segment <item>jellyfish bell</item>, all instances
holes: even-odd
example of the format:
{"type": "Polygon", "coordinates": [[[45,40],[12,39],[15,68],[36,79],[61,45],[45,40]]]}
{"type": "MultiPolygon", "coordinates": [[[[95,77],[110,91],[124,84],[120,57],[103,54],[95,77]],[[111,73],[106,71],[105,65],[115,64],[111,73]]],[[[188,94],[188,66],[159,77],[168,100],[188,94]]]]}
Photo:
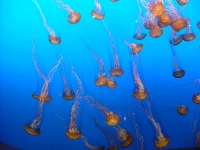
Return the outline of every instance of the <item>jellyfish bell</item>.
{"type": "Polygon", "coordinates": [[[149,35],[154,38],[157,38],[161,36],[163,32],[162,28],[161,28],[157,26],[156,27],[152,27],[149,32],[149,35]]]}
{"type": "Polygon", "coordinates": [[[92,13],[92,17],[98,20],[100,20],[104,19],[104,17],[105,15],[101,13],[95,12],[97,11],[92,10],[91,15],[92,13]]]}
{"type": "Polygon", "coordinates": [[[25,124],[24,126],[24,130],[31,135],[36,136],[40,135],[41,131],[40,133],[40,128],[35,128],[30,125],[32,124],[25,124]]]}
{"type": "Polygon", "coordinates": [[[183,115],[189,114],[188,113],[188,108],[183,105],[182,105],[178,107],[177,110],[178,114],[183,115]]]}
{"type": "Polygon", "coordinates": [[[113,79],[109,78],[107,78],[106,81],[106,86],[110,88],[114,88],[118,85],[117,84],[113,79]]]}
{"type": "Polygon", "coordinates": [[[151,29],[152,27],[152,25],[150,21],[145,21],[144,26],[146,29],[151,29]]]}
{"type": "Polygon", "coordinates": [[[167,26],[171,24],[172,23],[172,19],[169,13],[165,12],[160,16],[159,15],[159,20],[160,24],[164,25],[162,26],[167,26]]]}
{"type": "Polygon", "coordinates": [[[195,93],[194,95],[193,93],[192,99],[194,103],[199,104],[200,104],[200,93],[195,93]]]}
{"type": "Polygon", "coordinates": [[[146,37],[146,33],[139,33],[141,34],[135,33],[137,34],[134,34],[133,38],[137,40],[141,40],[145,38],[146,37]]]}
{"type": "Polygon", "coordinates": [[[73,127],[71,128],[69,128],[66,133],[66,135],[69,139],[74,140],[75,140],[81,137],[81,132],[75,128],[73,127]]]}
{"type": "Polygon", "coordinates": [[[168,26],[168,25],[163,24],[160,20],[159,22],[158,20],[157,25],[162,28],[168,26]]]}
{"type": "Polygon", "coordinates": [[[161,16],[165,11],[165,7],[163,3],[161,2],[157,2],[155,3],[151,6],[150,10],[153,15],[157,17],[161,16]]]}
{"type": "Polygon", "coordinates": [[[106,115],[106,123],[111,126],[117,125],[119,123],[120,119],[118,115],[114,114],[111,112],[110,113],[106,115]]]}
{"type": "Polygon", "coordinates": [[[128,133],[124,136],[126,136],[124,141],[121,143],[121,147],[125,148],[130,146],[133,142],[134,140],[132,136],[128,133]]]}
{"type": "Polygon", "coordinates": [[[181,78],[185,75],[185,71],[183,70],[179,70],[177,71],[173,71],[173,76],[176,78],[181,78]]]}
{"type": "Polygon", "coordinates": [[[137,44],[139,45],[131,44],[130,43],[131,50],[131,54],[133,54],[133,55],[138,53],[142,50],[143,46],[143,44],[137,44]]]}
{"type": "Polygon", "coordinates": [[[188,24],[188,19],[184,18],[181,18],[177,19],[173,21],[172,22],[171,26],[174,30],[178,32],[179,31],[186,27],[188,24]]]}
{"type": "Polygon", "coordinates": [[[148,92],[146,91],[135,91],[134,90],[133,95],[137,100],[145,100],[147,98],[148,94],[148,92]]]}
{"type": "Polygon", "coordinates": [[[124,70],[120,68],[114,68],[110,70],[110,74],[115,77],[121,76],[124,72],[124,70]]]}
{"type": "Polygon", "coordinates": [[[81,17],[80,13],[76,12],[71,12],[69,16],[68,17],[68,22],[72,24],[75,24],[79,22],[81,17]]]}
{"type": "Polygon", "coordinates": [[[57,45],[61,43],[61,38],[57,37],[53,35],[52,35],[50,36],[49,37],[49,42],[53,44],[57,45]]]}
{"type": "Polygon", "coordinates": [[[183,35],[182,39],[185,41],[190,41],[196,38],[196,34],[192,33],[187,33],[183,35]]]}
{"type": "Polygon", "coordinates": [[[166,147],[169,143],[170,142],[170,138],[169,137],[165,137],[165,138],[161,140],[157,139],[154,140],[154,143],[157,148],[162,148],[166,147]]]}
{"type": "Polygon", "coordinates": [[[65,92],[63,92],[63,95],[62,95],[65,100],[72,100],[73,99],[75,95],[73,91],[69,90],[65,92]]]}
{"type": "Polygon", "coordinates": [[[179,5],[183,6],[188,3],[188,0],[176,0],[179,5]]]}
{"type": "Polygon", "coordinates": [[[47,95],[42,95],[32,94],[32,97],[36,99],[37,100],[45,102],[48,102],[53,99],[49,96],[47,95]]]}
{"type": "Polygon", "coordinates": [[[179,35],[179,36],[174,38],[170,40],[170,43],[173,45],[178,45],[180,42],[181,44],[181,42],[183,38],[181,37],[184,35],[179,35]]]}
{"type": "Polygon", "coordinates": [[[94,80],[96,81],[94,82],[96,86],[104,86],[106,84],[107,80],[106,76],[100,76],[94,80]]]}

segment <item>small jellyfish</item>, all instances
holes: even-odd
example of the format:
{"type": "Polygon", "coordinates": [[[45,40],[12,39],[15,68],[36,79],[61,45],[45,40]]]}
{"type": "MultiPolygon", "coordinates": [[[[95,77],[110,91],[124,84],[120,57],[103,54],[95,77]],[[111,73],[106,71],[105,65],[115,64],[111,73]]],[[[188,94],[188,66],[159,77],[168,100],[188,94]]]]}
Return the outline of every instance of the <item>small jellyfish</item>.
{"type": "Polygon", "coordinates": [[[106,86],[109,88],[115,88],[117,85],[116,81],[115,83],[115,78],[109,77],[107,78],[106,79],[106,86]]]}
{"type": "MultiPolygon", "coordinates": [[[[196,38],[196,34],[192,32],[191,31],[191,27],[189,23],[187,26],[187,30],[186,34],[184,34],[182,38],[183,38],[184,41],[191,41],[196,38]]],[[[189,22],[189,21],[188,20],[188,22],[189,22]]]]}
{"type": "Polygon", "coordinates": [[[151,27],[149,33],[150,36],[154,38],[156,38],[160,37],[163,33],[163,32],[162,28],[158,26],[155,20],[155,17],[153,16],[152,15],[150,20],[151,24],[151,27]]]}
{"type": "Polygon", "coordinates": [[[77,129],[76,122],[76,120],[77,118],[79,105],[82,97],[83,92],[82,83],[78,76],[74,70],[73,66],[71,65],[70,64],[71,71],[73,76],[77,79],[78,87],[78,88],[75,95],[75,100],[73,105],[71,109],[70,125],[69,126],[67,132],[66,130],[66,135],[69,139],[74,140],[75,140],[81,137],[81,131],[77,129]]]}
{"type": "Polygon", "coordinates": [[[178,107],[177,110],[178,114],[183,115],[189,114],[188,113],[188,108],[183,105],[182,105],[178,107]]]}
{"type": "Polygon", "coordinates": [[[105,16],[102,12],[100,2],[99,4],[99,0],[95,0],[95,6],[96,6],[94,10],[93,9],[91,13],[93,17],[94,18],[98,20],[100,20],[104,19],[104,15],[105,16]]]}
{"type": "Polygon", "coordinates": [[[64,10],[66,10],[69,14],[68,18],[68,22],[72,24],[75,24],[79,22],[81,18],[81,16],[79,12],[75,12],[68,6],[70,5],[65,4],[60,0],[54,0],[57,5],[64,10]]]}
{"type": "Polygon", "coordinates": [[[198,29],[200,29],[200,22],[198,22],[197,25],[198,29]]]}
{"type": "Polygon", "coordinates": [[[104,146],[98,147],[96,147],[90,144],[86,138],[85,136],[84,138],[83,134],[81,137],[87,147],[91,150],[104,150],[106,148],[104,146]]]}
{"type": "Polygon", "coordinates": [[[111,2],[118,2],[120,0],[111,0],[111,2]]]}
{"type": "Polygon", "coordinates": [[[40,6],[36,0],[32,0],[32,1],[37,7],[39,11],[43,21],[43,23],[45,27],[50,34],[49,38],[48,38],[50,43],[55,44],[56,45],[61,43],[61,38],[57,37],[56,36],[54,31],[47,25],[46,20],[40,7],[40,6]]]}
{"type": "Polygon", "coordinates": [[[113,37],[107,25],[105,23],[104,25],[108,33],[109,37],[113,52],[114,58],[114,69],[113,67],[110,71],[110,74],[115,77],[121,76],[124,72],[124,71],[120,66],[118,56],[116,52],[116,50],[113,37]]]}
{"type": "Polygon", "coordinates": [[[179,5],[183,6],[187,4],[189,0],[176,0],[179,5]]]}
{"type": "Polygon", "coordinates": [[[177,32],[176,31],[172,29],[172,39],[170,40],[170,44],[175,45],[179,45],[177,44],[181,43],[183,35],[181,34],[182,35],[177,35],[177,32]]]}
{"type": "Polygon", "coordinates": [[[199,104],[200,104],[200,93],[195,93],[194,95],[193,93],[192,99],[194,103],[199,104]]]}
{"type": "Polygon", "coordinates": [[[85,95],[85,98],[91,107],[98,109],[103,113],[106,119],[106,123],[110,126],[114,126],[114,125],[118,124],[120,119],[118,115],[114,114],[112,113],[114,112],[111,112],[104,106],[99,102],[91,96],[87,95],[86,97],[85,95]]]}
{"type": "Polygon", "coordinates": [[[40,135],[40,129],[39,127],[41,123],[41,121],[43,106],[44,102],[51,100],[51,97],[48,96],[48,86],[52,79],[55,71],[56,71],[58,67],[61,62],[62,58],[62,55],[59,59],[55,66],[51,69],[47,78],[45,77],[40,69],[40,68],[36,60],[35,49],[35,42],[34,44],[35,36],[33,39],[33,52],[32,52],[34,64],[37,71],[40,76],[44,81],[43,87],[42,87],[40,95],[33,94],[33,97],[39,100],[39,107],[36,118],[35,118],[31,124],[28,124],[30,123],[24,125],[24,130],[28,133],[34,136],[36,136],[40,135]]]}
{"type": "Polygon", "coordinates": [[[130,53],[133,55],[139,53],[142,49],[143,48],[143,44],[139,44],[137,45],[133,43],[128,43],[128,42],[124,40],[125,43],[128,47],[129,45],[130,50],[131,48],[130,53]]]}
{"type": "Polygon", "coordinates": [[[118,136],[121,140],[121,147],[125,148],[130,146],[134,141],[134,140],[130,133],[129,133],[123,128],[119,125],[118,125],[114,126],[114,127],[117,132],[118,136]]]}

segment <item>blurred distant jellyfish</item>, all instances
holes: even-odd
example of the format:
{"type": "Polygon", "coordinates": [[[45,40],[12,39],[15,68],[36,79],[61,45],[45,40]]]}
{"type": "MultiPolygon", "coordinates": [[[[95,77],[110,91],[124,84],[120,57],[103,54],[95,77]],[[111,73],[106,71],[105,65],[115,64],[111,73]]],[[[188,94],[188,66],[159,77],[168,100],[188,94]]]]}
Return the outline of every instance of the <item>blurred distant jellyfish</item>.
{"type": "Polygon", "coordinates": [[[143,44],[139,44],[137,45],[133,43],[128,43],[128,42],[124,40],[125,43],[128,47],[129,45],[130,50],[131,48],[130,53],[134,55],[135,54],[139,53],[142,49],[143,48],[143,44]]]}
{"type": "Polygon", "coordinates": [[[106,119],[106,123],[110,126],[114,126],[114,125],[118,124],[120,119],[118,115],[114,114],[112,113],[114,112],[111,112],[104,106],[99,102],[91,96],[87,95],[86,97],[85,95],[85,98],[91,107],[98,109],[103,113],[106,119]]]}
{"type": "Polygon", "coordinates": [[[133,35],[133,38],[137,40],[141,40],[145,38],[146,37],[146,33],[142,33],[141,29],[143,25],[143,17],[144,19],[142,12],[142,11],[139,0],[137,0],[139,10],[138,23],[138,27],[136,32],[137,33],[133,35]]]}
{"type": "Polygon", "coordinates": [[[181,34],[182,35],[177,35],[177,32],[176,31],[172,29],[172,38],[170,39],[170,43],[173,45],[179,45],[177,44],[181,43],[183,35],[181,34]]]}
{"type": "Polygon", "coordinates": [[[198,29],[200,29],[200,22],[198,22],[197,25],[198,29]]]}
{"type": "Polygon", "coordinates": [[[118,0],[111,0],[111,2],[116,2],[120,0],[118,0]]]}
{"type": "Polygon", "coordinates": [[[90,144],[86,138],[87,137],[81,136],[82,139],[87,147],[91,150],[104,150],[106,148],[104,146],[98,147],[96,147],[90,144]]]}
{"type": "Polygon", "coordinates": [[[47,25],[46,20],[44,16],[40,7],[40,6],[36,0],[32,0],[32,1],[37,7],[39,11],[43,21],[43,23],[48,32],[50,33],[49,40],[50,43],[58,45],[56,44],[60,44],[61,40],[61,38],[57,37],[56,36],[54,31],[47,25]]]}
{"type": "Polygon", "coordinates": [[[66,131],[66,135],[69,139],[74,140],[75,140],[81,137],[81,131],[77,129],[76,122],[76,120],[77,118],[79,105],[82,97],[83,92],[82,83],[78,76],[74,70],[73,66],[71,65],[70,64],[70,68],[73,75],[77,80],[78,86],[78,88],[75,95],[75,100],[71,110],[70,124],[68,130],[66,131]]]}
{"type": "Polygon", "coordinates": [[[139,58],[138,54],[136,54],[136,59],[134,64],[133,65],[133,75],[135,84],[135,88],[133,92],[134,97],[138,100],[143,100],[147,98],[148,94],[148,93],[145,89],[144,85],[141,80],[138,73],[138,68],[137,70],[139,58]]]}
{"type": "Polygon", "coordinates": [[[112,77],[107,77],[106,80],[106,86],[109,88],[114,88],[118,85],[117,84],[115,81],[115,76],[114,78],[112,77]]]}
{"type": "Polygon", "coordinates": [[[169,137],[164,136],[161,130],[160,124],[157,122],[155,120],[153,116],[151,105],[150,101],[148,99],[147,102],[147,107],[149,108],[145,108],[143,104],[142,103],[141,101],[140,103],[141,105],[143,110],[145,111],[146,115],[153,125],[155,129],[156,133],[156,139],[154,141],[155,146],[158,148],[162,148],[166,147],[169,143],[170,139],[169,137]]]}
{"type": "Polygon", "coordinates": [[[44,75],[40,69],[40,68],[36,60],[35,49],[35,42],[34,44],[35,36],[33,39],[33,53],[32,51],[33,60],[35,67],[39,75],[44,81],[44,83],[42,87],[40,95],[34,94],[31,95],[36,99],[39,100],[39,107],[36,118],[35,118],[31,124],[25,124],[24,126],[24,130],[28,133],[32,135],[36,136],[40,135],[40,128],[39,128],[41,121],[42,111],[44,102],[47,102],[51,100],[51,99],[50,95],[49,97],[48,86],[52,79],[55,71],[56,71],[58,67],[61,62],[62,58],[62,55],[59,59],[56,64],[50,71],[47,77],[47,79],[44,75]]]}
{"type": "Polygon", "coordinates": [[[193,127],[193,133],[195,137],[195,147],[200,148],[200,129],[198,128],[199,122],[200,119],[196,119],[194,122],[193,127]]]}
{"type": "Polygon", "coordinates": [[[195,102],[193,103],[200,104],[200,93],[195,93],[194,95],[193,93],[192,100],[195,102]]]}
{"type": "Polygon", "coordinates": [[[65,4],[60,0],[54,0],[55,3],[61,8],[65,10],[69,13],[68,20],[69,23],[74,24],[78,23],[80,21],[81,17],[80,13],[79,12],[75,12],[68,6],[70,5],[65,4]]]}
{"type": "Polygon", "coordinates": [[[99,4],[99,0],[95,0],[95,6],[96,6],[94,10],[93,9],[91,13],[93,17],[94,18],[98,20],[100,20],[104,19],[104,15],[105,16],[102,12],[100,2],[99,4]]]}
{"type": "MultiPolygon", "coordinates": [[[[183,37],[182,37],[184,41],[191,41],[196,38],[196,34],[192,32],[191,32],[191,25],[188,23],[188,25],[187,25],[187,31],[186,34],[183,35],[183,37]]],[[[189,21],[188,21],[189,22],[189,21]]]]}
{"type": "Polygon", "coordinates": [[[188,24],[188,19],[184,18],[180,15],[178,10],[173,6],[172,0],[166,0],[166,2],[167,2],[169,6],[168,6],[171,13],[172,21],[173,19],[171,26],[174,30],[178,32],[179,31],[186,27],[188,24]]]}
{"type": "Polygon", "coordinates": [[[124,71],[120,66],[118,56],[116,52],[116,50],[113,37],[107,25],[105,23],[104,25],[108,33],[109,37],[113,52],[114,58],[114,68],[111,69],[110,72],[111,75],[116,77],[121,76],[124,72],[124,71]]]}
{"type": "Polygon", "coordinates": [[[176,0],[179,5],[183,6],[187,4],[189,0],[176,0]]]}
{"type": "Polygon", "coordinates": [[[189,114],[188,113],[188,108],[183,105],[182,105],[178,107],[177,110],[178,114],[183,115],[189,114]]]}
{"type": "Polygon", "coordinates": [[[129,133],[123,128],[119,125],[118,125],[114,126],[114,127],[117,132],[118,136],[121,140],[121,147],[125,148],[130,146],[134,141],[134,140],[130,133],[129,133]]]}

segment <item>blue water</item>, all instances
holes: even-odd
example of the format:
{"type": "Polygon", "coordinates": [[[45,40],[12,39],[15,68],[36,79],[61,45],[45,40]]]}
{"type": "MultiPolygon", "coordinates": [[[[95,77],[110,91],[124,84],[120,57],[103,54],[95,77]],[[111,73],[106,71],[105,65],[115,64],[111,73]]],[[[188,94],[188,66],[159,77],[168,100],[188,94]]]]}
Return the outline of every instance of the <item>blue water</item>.
{"type": "MultiPolygon", "coordinates": [[[[192,95],[200,90],[199,83],[189,86],[177,86],[191,83],[200,77],[200,31],[196,25],[200,18],[200,0],[190,0],[184,10],[184,17],[189,18],[192,31],[196,34],[196,38],[192,41],[188,42],[183,41],[175,47],[179,63],[186,73],[184,77],[177,79],[172,76],[173,66],[173,56],[170,49],[169,40],[169,36],[171,33],[171,28],[167,27],[163,29],[163,35],[158,38],[153,38],[148,35],[148,29],[141,28],[147,35],[145,39],[138,41],[132,38],[136,31],[138,23],[138,6],[136,1],[126,0],[127,1],[120,0],[114,3],[108,0],[100,0],[101,6],[105,14],[105,20],[95,20],[91,15],[91,10],[95,8],[94,1],[83,1],[79,0],[73,1],[62,1],[69,5],[74,11],[78,11],[81,15],[81,21],[73,25],[67,22],[68,13],[60,8],[52,1],[38,1],[48,24],[61,39],[61,44],[57,45],[51,44],[48,40],[49,33],[44,26],[41,17],[37,8],[31,0],[11,1],[0,1],[0,30],[0,70],[0,116],[1,120],[0,125],[0,141],[23,150],[79,150],[88,149],[82,139],[74,140],[68,139],[65,134],[69,126],[71,110],[74,100],[68,102],[62,98],[62,93],[64,88],[59,68],[55,73],[52,80],[49,84],[49,90],[52,101],[44,104],[40,128],[41,132],[40,136],[32,136],[25,132],[23,128],[24,124],[30,123],[35,119],[38,108],[38,101],[33,98],[32,94],[39,91],[43,83],[36,70],[33,61],[32,53],[33,47],[32,40],[35,35],[35,50],[37,61],[45,77],[56,63],[60,55],[64,56],[60,65],[64,71],[70,87],[75,93],[77,89],[77,80],[73,76],[68,66],[70,62],[82,83],[83,95],[91,95],[99,101],[107,108],[120,116],[120,126],[130,133],[135,140],[133,144],[125,149],[132,150],[137,150],[137,138],[135,129],[131,121],[136,120],[140,132],[144,139],[144,150],[156,150],[154,143],[156,136],[155,130],[139,103],[133,96],[134,83],[133,74],[133,65],[134,58],[131,57],[129,48],[122,39],[139,44],[141,42],[144,46],[142,50],[139,54],[139,63],[138,68],[141,78],[149,92],[151,99],[153,114],[156,120],[160,124],[162,131],[166,137],[170,137],[170,142],[166,149],[173,148],[184,148],[195,147],[195,139],[193,133],[193,125],[195,120],[199,118],[200,111],[199,106],[192,101],[192,95]],[[86,46],[83,41],[85,41],[104,62],[107,75],[109,75],[109,71],[113,65],[113,55],[111,46],[105,24],[108,26],[113,37],[119,60],[121,66],[124,70],[124,74],[120,77],[116,77],[117,87],[112,89],[105,86],[100,87],[95,86],[94,81],[98,74],[99,67],[97,62],[86,46]],[[188,114],[184,116],[178,114],[176,108],[181,105],[185,105],[189,110],[188,114]],[[61,117],[55,120],[56,114],[61,117]],[[175,86],[176,88],[170,89],[175,86]]],[[[92,108],[85,99],[81,99],[76,122],[78,128],[87,139],[89,143],[96,147],[103,145],[106,149],[110,146],[108,140],[96,126],[94,122],[90,117],[93,116],[104,130],[111,135],[111,139],[115,140],[116,145],[120,149],[124,149],[120,147],[120,141],[114,128],[106,124],[104,115],[97,109],[92,108]]],[[[178,9],[184,8],[177,5],[175,0],[173,2],[178,9]]],[[[146,107],[147,100],[142,102],[146,107]]],[[[185,34],[185,29],[179,32],[185,34]]]]}

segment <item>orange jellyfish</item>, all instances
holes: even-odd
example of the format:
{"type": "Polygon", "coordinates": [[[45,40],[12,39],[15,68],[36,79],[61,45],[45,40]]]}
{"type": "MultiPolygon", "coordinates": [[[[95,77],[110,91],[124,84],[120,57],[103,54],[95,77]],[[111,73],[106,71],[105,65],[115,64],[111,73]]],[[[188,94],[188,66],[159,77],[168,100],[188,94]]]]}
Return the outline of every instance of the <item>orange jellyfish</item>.
{"type": "Polygon", "coordinates": [[[78,23],[80,21],[81,17],[80,13],[79,12],[75,12],[68,6],[70,5],[65,4],[60,0],[54,0],[57,5],[61,8],[67,11],[69,14],[68,18],[67,18],[69,23],[74,24],[78,23]]]}
{"type": "Polygon", "coordinates": [[[173,20],[171,24],[171,26],[174,30],[178,32],[179,31],[186,27],[188,24],[188,19],[181,17],[181,16],[176,8],[173,6],[172,1],[173,0],[166,0],[166,2],[167,2],[169,6],[168,6],[170,10],[172,19],[173,20]]]}
{"type": "Polygon", "coordinates": [[[130,50],[131,49],[130,53],[133,55],[138,53],[142,50],[143,46],[143,44],[139,44],[137,45],[133,43],[128,43],[128,42],[124,40],[125,43],[128,47],[129,45],[130,50]]]}
{"type": "Polygon", "coordinates": [[[182,35],[177,35],[177,32],[176,31],[172,29],[172,39],[170,40],[170,44],[175,45],[179,45],[177,44],[181,43],[183,35],[181,34],[182,35]]]}
{"type": "Polygon", "coordinates": [[[178,107],[177,110],[178,114],[183,115],[189,114],[188,113],[188,108],[183,105],[182,105],[178,107]]]}
{"type": "Polygon", "coordinates": [[[41,121],[42,111],[44,102],[50,101],[51,99],[48,92],[48,86],[52,79],[55,71],[56,71],[58,67],[61,62],[62,58],[62,55],[57,62],[57,64],[51,69],[47,78],[44,76],[40,69],[38,64],[36,60],[35,49],[35,42],[34,44],[35,36],[33,39],[33,54],[32,52],[33,57],[33,61],[36,69],[41,78],[44,80],[44,83],[42,87],[40,95],[33,94],[32,96],[36,99],[39,100],[39,107],[36,118],[35,118],[31,124],[28,124],[30,123],[24,125],[24,130],[28,133],[34,136],[36,136],[40,135],[40,128],[39,128],[41,121]]]}
{"type": "Polygon", "coordinates": [[[197,25],[198,29],[200,29],[200,22],[198,22],[197,25]]]}
{"type": "Polygon", "coordinates": [[[117,85],[116,81],[115,83],[115,78],[111,77],[107,77],[106,80],[106,86],[109,88],[115,88],[117,85]]]}
{"type": "Polygon", "coordinates": [[[155,17],[152,15],[150,19],[151,25],[150,32],[149,30],[149,35],[154,38],[156,38],[160,37],[163,33],[163,32],[162,28],[158,26],[155,20],[155,17]]]}
{"type": "Polygon", "coordinates": [[[194,95],[193,93],[192,99],[194,103],[199,104],[200,104],[200,93],[195,93],[194,95]]]}
{"type": "Polygon", "coordinates": [[[147,98],[148,94],[149,93],[145,90],[144,85],[141,80],[139,76],[137,68],[139,59],[139,57],[136,53],[136,60],[133,66],[133,74],[135,85],[135,89],[133,93],[133,94],[135,98],[135,99],[139,100],[143,100],[147,98]]]}
{"type": "Polygon", "coordinates": [[[185,75],[185,71],[179,67],[179,64],[177,58],[177,54],[176,54],[174,46],[171,44],[170,43],[170,47],[174,58],[174,69],[176,70],[174,70],[172,75],[176,78],[181,78],[185,75]]]}
{"type": "Polygon", "coordinates": [[[81,136],[82,139],[87,147],[92,150],[104,150],[106,148],[104,146],[98,147],[96,147],[90,144],[86,138],[87,137],[81,136]]]}
{"type": "Polygon", "coordinates": [[[105,23],[104,25],[108,33],[109,37],[113,52],[114,56],[114,68],[110,70],[110,74],[113,76],[117,77],[122,75],[124,72],[124,71],[120,66],[118,56],[116,52],[116,49],[114,44],[114,40],[112,35],[107,25],[105,23]]]}
{"type": "MultiPolygon", "coordinates": [[[[188,25],[187,25],[187,31],[186,34],[183,35],[183,37],[182,37],[184,41],[190,41],[196,38],[196,34],[195,34],[191,32],[191,25],[188,23],[188,25]]],[[[189,22],[189,21],[188,21],[189,22]]]]}
{"type": "Polygon", "coordinates": [[[137,0],[139,10],[138,23],[138,27],[136,32],[137,33],[133,35],[133,38],[137,40],[141,40],[145,38],[146,37],[146,33],[142,33],[141,29],[143,25],[143,17],[144,19],[142,12],[142,11],[139,0],[137,0]]]}
{"type": "Polygon", "coordinates": [[[134,140],[130,133],[129,133],[123,128],[119,125],[118,125],[114,126],[114,127],[117,132],[118,136],[121,140],[121,147],[125,148],[130,146],[134,141],[134,140]]]}
{"type": "Polygon", "coordinates": [[[91,96],[87,95],[86,97],[85,95],[85,98],[91,107],[98,109],[103,113],[106,119],[106,123],[110,126],[113,126],[119,123],[120,119],[118,115],[114,114],[114,113],[109,111],[108,109],[95,99],[91,96]]]}
{"type": "Polygon", "coordinates": [[[188,2],[188,0],[176,0],[179,5],[183,6],[187,4],[188,2]]]}
{"type": "Polygon", "coordinates": [[[54,31],[47,25],[46,20],[40,7],[40,6],[36,0],[32,0],[32,1],[37,7],[39,11],[43,21],[43,23],[48,32],[50,33],[49,40],[50,43],[58,45],[56,44],[60,44],[61,40],[61,38],[57,37],[56,36],[54,31]]]}
{"type": "Polygon", "coordinates": [[[95,0],[95,6],[96,6],[94,10],[93,9],[91,13],[93,17],[94,18],[98,20],[100,20],[104,19],[104,15],[105,16],[102,12],[100,2],[99,4],[99,0],[95,0]]]}
{"type": "Polygon", "coordinates": [[[153,125],[155,129],[156,133],[156,139],[154,141],[155,146],[158,148],[162,148],[166,147],[169,143],[170,139],[169,137],[165,137],[162,132],[161,129],[161,128],[158,122],[156,122],[153,116],[151,108],[151,104],[150,101],[147,100],[147,108],[148,106],[147,110],[142,103],[141,101],[140,103],[141,105],[143,110],[145,111],[146,115],[153,125]]]}
{"type": "Polygon", "coordinates": [[[78,86],[78,88],[75,95],[75,100],[73,105],[71,109],[70,125],[69,126],[68,130],[66,131],[66,135],[69,139],[74,140],[75,140],[81,137],[81,131],[77,129],[76,122],[76,120],[77,118],[79,105],[82,97],[83,92],[82,83],[78,76],[75,72],[73,67],[71,64],[70,68],[71,66],[71,71],[73,75],[77,80],[78,86]]]}
{"type": "Polygon", "coordinates": [[[169,13],[165,12],[160,16],[159,15],[159,20],[157,24],[159,25],[157,26],[164,27],[171,25],[172,21],[171,15],[169,13]]]}

